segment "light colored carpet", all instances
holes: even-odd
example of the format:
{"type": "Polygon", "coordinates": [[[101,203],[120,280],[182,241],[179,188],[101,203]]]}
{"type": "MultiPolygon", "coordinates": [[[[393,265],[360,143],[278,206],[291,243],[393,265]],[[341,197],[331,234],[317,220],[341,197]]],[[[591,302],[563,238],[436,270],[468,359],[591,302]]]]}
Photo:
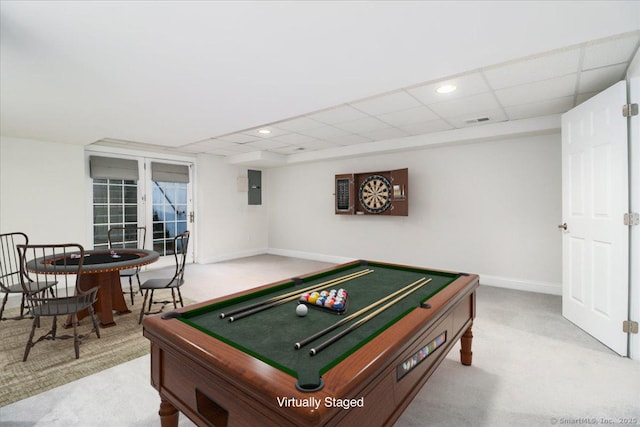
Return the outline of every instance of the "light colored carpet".
{"type": "MultiPolygon", "coordinates": [[[[640,362],[620,357],[561,316],[561,297],[483,286],[479,287],[473,345],[473,365],[468,367],[459,363],[458,343],[398,420],[395,427],[454,426],[485,426],[489,427],[575,425],[640,425],[640,362]]],[[[0,424],[4,427],[24,427],[113,426],[150,427],[159,425],[158,411],[160,400],[149,379],[149,355],[141,357],[33,397],[0,408],[0,424]]],[[[188,266],[189,281],[183,293],[194,300],[204,300],[326,267],[318,263],[267,255],[213,264],[188,266]]],[[[193,427],[192,423],[182,414],[180,426],[193,427]]]]}
{"type": "MultiPolygon", "coordinates": [[[[32,324],[32,319],[10,320],[0,322],[0,407],[54,388],[89,375],[134,359],[149,353],[149,341],[142,336],[142,326],[137,324],[142,297],[138,295],[133,306],[129,304],[130,314],[114,315],[116,326],[100,329],[100,339],[93,332],[80,344],[80,359],[75,359],[73,339],[45,340],[38,343],[32,348],[26,362],[21,361],[32,324]]],[[[50,329],[52,318],[43,318],[41,327],[36,330],[35,339],[50,329]]],[[[78,332],[83,335],[91,330],[91,319],[87,317],[81,320],[78,332]]],[[[73,335],[72,329],[63,329],[59,318],[57,335],[73,335]]],[[[7,316],[12,316],[20,311],[17,307],[7,310],[7,316]]]]}

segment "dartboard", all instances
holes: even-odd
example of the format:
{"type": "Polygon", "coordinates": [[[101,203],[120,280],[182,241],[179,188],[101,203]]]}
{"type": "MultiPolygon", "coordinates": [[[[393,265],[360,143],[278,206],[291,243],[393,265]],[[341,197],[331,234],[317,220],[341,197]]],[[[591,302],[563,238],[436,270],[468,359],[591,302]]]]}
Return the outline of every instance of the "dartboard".
{"type": "Polygon", "coordinates": [[[361,183],[359,190],[359,199],[361,204],[367,212],[376,214],[383,212],[388,209],[391,203],[391,184],[386,178],[380,175],[370,175],[361,183]]]}

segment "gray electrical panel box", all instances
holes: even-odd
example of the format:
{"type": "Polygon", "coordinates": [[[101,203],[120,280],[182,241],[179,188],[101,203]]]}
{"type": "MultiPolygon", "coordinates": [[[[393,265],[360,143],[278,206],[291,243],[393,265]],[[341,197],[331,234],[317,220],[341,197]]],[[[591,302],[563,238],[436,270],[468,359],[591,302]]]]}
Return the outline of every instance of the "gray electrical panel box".
{"type": "Polygon", "coordinates": [[[257,170],[248,170],[248,205],[261,205],[262,198],[261,197],[261,171],[257,170]]]}

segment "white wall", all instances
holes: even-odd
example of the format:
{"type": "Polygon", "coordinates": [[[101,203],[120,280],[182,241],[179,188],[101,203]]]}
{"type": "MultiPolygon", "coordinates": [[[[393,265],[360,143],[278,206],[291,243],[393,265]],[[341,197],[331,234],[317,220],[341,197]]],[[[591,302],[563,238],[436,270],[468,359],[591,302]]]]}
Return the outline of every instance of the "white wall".
{"type": "Polygon", "coordinates": [[[558,134],[419,150],[408,152],[298,165],[269,170],[267,174],[267,193],[269,212],[269,244],[271,252],[312,258],[327,259],[338,257],[371,259],[478,273],[482,283],[557,294],[561,292],[561,236],[556,227],[561,221],[561,140],[558,134]],[[343,216],[334,214],[334,174],[395,169],[409,167],[409,217],[368,216],[343,216]]]}
{"type": "Polygon", "coordinates": [[[22,231],[28,235],[31,243],[71,242],[86,245],[85,236],[85,221],[86,203],[84,181],[85,166],[84,159],[84,147],[80,146],[6,137],[0,137],[0,232],[22,231]]]}
{"type": "MultiPolygon", "coordinates": [[[[92,248],[88,211],[91,201],[91,187],[86,185],[85,156],[85,146],[2,137],[0,141],[0,232],[23,231],[28,235],[32,243],[76,242],[92,248]]],[[[267,252],[267,218],[265,206],[248,206],[246,192],[238,192],[236,180],[239,175],[246,175],[246,168],[228,165],[220,157],[203,155],[196,158],[196,196],[197,210],[195,238],[197,262],[203,263],[267,252]]]]}
{"type": "Polygon", "coordinates": [[[197,205],[196,231],[197,235],[197,259],[199,263],[206,263],[258,254],[266,252],[268,247],[267,213],[265,204],[248,206],[248,195],[246,190],[238,192],[237,177],[247,177],[247,168],[227,164],[221,157],[210,155],[199,155],[197,159],[196,175],[197,189],[196,197],[197,205]]]}

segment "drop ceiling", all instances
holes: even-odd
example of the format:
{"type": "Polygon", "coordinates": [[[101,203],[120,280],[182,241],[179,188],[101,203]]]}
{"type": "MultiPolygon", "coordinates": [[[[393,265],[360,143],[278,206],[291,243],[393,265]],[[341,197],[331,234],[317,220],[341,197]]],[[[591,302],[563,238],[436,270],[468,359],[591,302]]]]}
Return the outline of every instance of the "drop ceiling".
{"type": "Polygon", "coordinates": [[[365,99],[352,101],[330,108],[181,146],[183,151],[231,156],[247,152],[266,151],[285,155],[411,136],[500,122],[517,120],[563,113],[624,78],[627,67],[638,47],[640,32],[582,44],[441,79],[428,83],[407,87],[365,99]],[[456,89],[453,93],[440,94],[435,90],[445,84],[455,85],[456,89]]]}
{"type": "Polygon", "coordinates": [[[302,153],[329,152],[356,146],[361,154],[380,142],[409,140],[416,136],[551,116],[563,113],[621,79],[640,44],[640,7],[635,2],[472,2],[241,2],[235,5],[228,2],[51,2],[1,2],[1,135],[58,142],[224,156],[237,163],[267,160],[278,165],[302,153]],[[442,95],[435,90],[444,83],[456,85],[456,91],[442,95]],[[601,20],[599,32],[588,20],[597,18],[601,20]],[[521,31],[526,22],[538,23],[527,31],[521,31]],[[436,14],[457,13],[454,17],[436,14]]]}

